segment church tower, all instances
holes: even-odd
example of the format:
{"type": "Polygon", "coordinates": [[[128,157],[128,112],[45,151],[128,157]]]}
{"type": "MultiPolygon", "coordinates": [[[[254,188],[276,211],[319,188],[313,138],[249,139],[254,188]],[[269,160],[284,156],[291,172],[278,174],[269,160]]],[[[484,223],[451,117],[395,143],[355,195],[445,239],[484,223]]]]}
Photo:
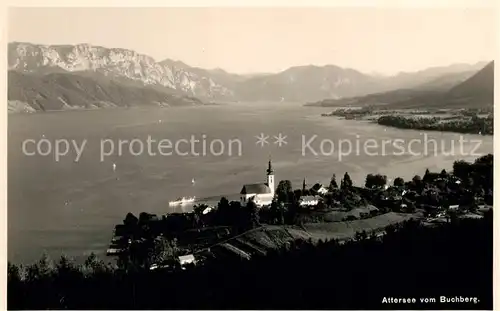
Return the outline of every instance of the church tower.
{"type": "Polygon", "coordinates": [[[270,159],[268,163],[267,176],[267,184],[270,189],[272,194],[274,195],[275,189],[274,171],[273,170],[271,161],[270,159]]]}

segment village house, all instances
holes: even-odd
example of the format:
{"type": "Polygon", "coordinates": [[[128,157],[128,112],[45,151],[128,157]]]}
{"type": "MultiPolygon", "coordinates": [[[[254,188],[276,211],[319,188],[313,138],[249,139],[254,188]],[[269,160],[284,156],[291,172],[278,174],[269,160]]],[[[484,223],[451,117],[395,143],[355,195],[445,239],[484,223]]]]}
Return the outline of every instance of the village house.
{"type": "Polygon", "coordinates": [[[196,262],[195,258],[193,254],[189,254],[187,255],[179,256],[178,258],[179,262],[181,265],[182,266],[189,264],[196,264],[196,262]]]}
{"type": "Polygon", "coordinates": [[[321,184],[317,183],[310,189],[312,193],[320,195],[325,195],[329,190],[321,184]]]}
{"type": "Polygon", "coordinates": [[[319,196],[302,196],[299,198],[299,202],[300,206],[305,207],[314,207],[318,205],[320,198],[319,196]]]}

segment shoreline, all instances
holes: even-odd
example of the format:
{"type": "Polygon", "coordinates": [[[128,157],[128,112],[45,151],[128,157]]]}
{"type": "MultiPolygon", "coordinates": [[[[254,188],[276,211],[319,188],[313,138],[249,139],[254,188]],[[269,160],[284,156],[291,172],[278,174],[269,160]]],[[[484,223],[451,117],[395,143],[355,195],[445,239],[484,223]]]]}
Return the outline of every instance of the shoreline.
{"type": "MultiPolygon", "coordinates": [[[[304,232],[315,240],[325,239],[352,239],[357,231],[377,232],[393,222],[398,223],[407,219],[390,217],[390,213],[402,213],[416,219],[425,219],[432,215],[427,206],[432,206],[439,218],[450,212],[450,205],[460,204],[470,195],[459,192],[470,187],[466,185],[461,185],[463,178],[468,178],[459,169],[459,164],[467,165],[472,170],[476,170],[484,162],[492,166],[492,154],[475,159],[474,163],[455,161],[453,174],[449,174],[443,169],[440,173],[427,170],[422,179],[417,175],[410,181],[406,182],[400,177],[396,178],[393,186],[384,174],[368,174],[365,186],[355,186],[346,171],[339,189],[335,181],[335,174],[328,188],[321,184],[316,184],[309,189],[304,185],[302,189],[293,190],[289,181],[280,181],[272,203],[259,207],[251,202],[229,201],[223,196],[216,205],[195,204],[191,212],[165,214],[160,216],[143,212],[137,217],[129,212],[121,224],[115,225],[114,236],[108,250],[108,256],[127,254],[130,250],[130,243],[134,244],[142,234],[137,232],[145,225],[149,228],[156,228],[156,233],[152,236],[160,236],[164,239],[178,241],[177,247],[184,250],[184,255],[191,253],[195,254],[209,251],[213,246],[222,243],[218,233],[211,233],[213,228],[220,226],[227,226],[222,240],[230,240],[245,233],[249,229],[256,229],[255,223],[249,227],[245,221],[253,221],[252,213],[256,214],[257,223],[263,226],[282,225],[300,226],[304,232]],[[189,232],[201,234],[200,240],[206,235],[217,234],[218,242],[212,245],[208,242],[187,242],[186,238],[189,232]],[[425,197],[428,189],[441,189],[439,197],[447,200],[447,206],[425,197]],[[316,201],[310,205],[302,205],[301,198],[313,196],[316,201]],[[338,220],[318,219],[323,213],[338,220]],[[371,176],[379,186],[369,185],[367,180],[371,176]],[[406,192],[420,195],[422,199],[407,196],[406,192]],[[293,209],[293,216],[286,221],[283,215],[291,213],[293,209]],[[277,211],[281,209],[282,219],[273,212],[273,208],[277,211]],[[287,182],[290,188],[287,193],[282,189],[287,182]],[[376,220],[380,217],[388,217],[392,221],[376,220]],[[310,225],[315,223],[325,224],[319,227],[310,225]],[[351,214],[353,210],[358,211],[358,216],[351,214]],[[219,219],[227,219],[222,223],[219,219]],[[325,188],[324,192],[318,191],[325,188]]],[[[481,203],[473,203],[492,207],[491,183],[483,185],[489,192],[487,197],[483,194],[481,203]]],[[[467,203],[467,212],[473,213],[472,203],[467,203]]]]}
{"type": "Polygon", "coordinates": [[[337,117],[342,120],[366,121],[370,123],[402,130],[430,131],[435,132],[488,136],[493,136],[493,117],[490,109],[479,110],[469,109],[450,109],[446,110],[424,109],[381,110],[368,107],[358,107],[356,108],[338,108],[332,112],[320,114],[323,117],[337,117]],[[471,129],[475,126],[484,129],[471,129]]]}
{"type": "Polygon", "coordinates": [[[437,132],[446,133],[465,134],[469,135],[490,136],[494,136],[493,133],[489,133],[481,134],[474,132],[469,132],[449,131],[445,131],[437,129],[421,128],[408,128],[393,126],[392,125],[380,124],[375,120],[368,120],[364,119],[366,120],[352,120],[355,121],[368,121],[373,124],[383,127],[386,127],[400,130],[417,131],[422,131],[437,132]]]}
{"type": "Polygon", "coordinates": [[[183,108],[197,107],[208,106],[222,106],[226,104],[220,103],[204,103],[200,105],[195,104],[191,105],[183,105],[165,106],[159,107],[161,106],[144,106],[122,107],[118,107],[120,106],[115,107],[97,108],[80,108],[68,109],[46,110],[37,110],[33,112],[17,111],[8,111],[8,116],[29,115],[36,115],[50,113],[48,114],[54,113],[77,112],[100,111],[126,110],[147,110],[158,109],[183,108]]]}

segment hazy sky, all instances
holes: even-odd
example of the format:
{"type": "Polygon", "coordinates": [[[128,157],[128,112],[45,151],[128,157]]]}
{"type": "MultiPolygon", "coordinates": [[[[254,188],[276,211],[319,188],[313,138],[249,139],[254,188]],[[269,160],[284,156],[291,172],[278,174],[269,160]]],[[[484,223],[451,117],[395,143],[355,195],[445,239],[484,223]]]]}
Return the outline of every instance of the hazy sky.
{"type": "Polygon", "coordinates": [[[45,44],[68,44],[87,43],[109,47],[128,48],[153,57],[158,61],[168,58],[182,61],[190,65],[206,68],[219,67],[234,73],[277,72],[292,66],[312,64],[318,65],[333,64],[343,67],[349,67],[368,73],[375,72],[391,74],[401,71],[411,71],[458,62],[472,63],[493,59],[495,50],[495,10],[478,8],[465,10],[442,8],[438,9],[324,8],[306,9],[300,8],[136,8],[18,8],[9,10],[9,41],[21,41],[45,44]]]}

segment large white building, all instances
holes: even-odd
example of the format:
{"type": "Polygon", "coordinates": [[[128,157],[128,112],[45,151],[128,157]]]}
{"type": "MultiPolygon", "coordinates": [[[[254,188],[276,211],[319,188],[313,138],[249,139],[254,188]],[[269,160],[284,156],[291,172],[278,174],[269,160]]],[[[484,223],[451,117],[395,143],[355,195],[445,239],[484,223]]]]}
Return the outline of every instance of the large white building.
{"type": "Polygon", "coordinates": [[[274,172],[272,168],[271,159],[268,164],[267,175],[267,183],[245,184],[240,193],[240,200],[242,205],[245,206],[249,200],[253,200],[258,207],[270,205],[274,197],[275,191],[275,183],[274,172]]]}

